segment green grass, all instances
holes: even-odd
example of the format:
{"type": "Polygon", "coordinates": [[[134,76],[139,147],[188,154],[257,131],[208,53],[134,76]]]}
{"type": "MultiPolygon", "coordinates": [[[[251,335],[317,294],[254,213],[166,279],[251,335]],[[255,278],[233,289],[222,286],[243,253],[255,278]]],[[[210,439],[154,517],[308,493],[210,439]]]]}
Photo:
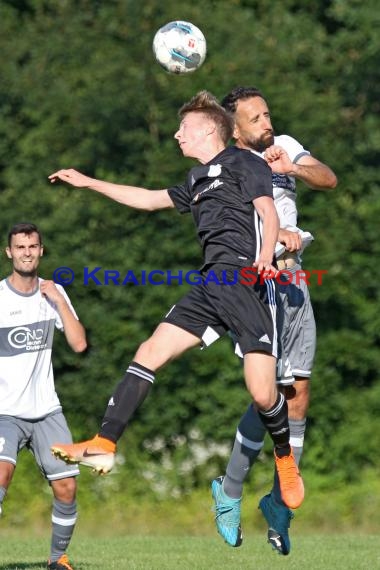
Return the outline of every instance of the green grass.
{"type": "MultiPolygon", "coordinates": [[[[241,548],[234,549],[225,545],[219,537],[208,538],[194,537],[141,537],[131,536],[107,538],[97,538],[81,537],[78,532],[70,547],[70,558],[76,570],[231,570],[370,570],[380,569],[380,552],[379,537],[375,535],[334,534],[316,535],[311,534],[293,536],[293,549],[289,556],[283,557],[272,551],[262,535],[247,536],[241,548]]],[[[48,546],[48,539],[3,537],[0,543],[0,570],[41,570],[46,568],[46,558],[48,546]]]]}

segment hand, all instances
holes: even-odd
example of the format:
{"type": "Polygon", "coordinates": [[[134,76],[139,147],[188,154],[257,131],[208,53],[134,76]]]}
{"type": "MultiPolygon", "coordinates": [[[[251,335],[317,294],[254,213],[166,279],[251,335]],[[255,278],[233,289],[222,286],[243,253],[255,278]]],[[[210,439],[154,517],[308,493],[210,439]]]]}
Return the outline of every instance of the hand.
{"type": "Polygon", "coordinates": [[[55,183],[57,180],[61,180],[70,184],[75,187],[88,187],[91,183],[92,179],[85,175],[74,169],[62,169],[52,174],[48,177],[51,183],[55,183]]]}
{"type": "Polygon", "coordinates": [[[277,145],[272,145],[265,150],[264,157],[273,172],[281,174],[292,174],[294,169],[294,165],[290,159],[288,153],[281,147],[277,145]]]}
{"type": "Polygon", "coordinates": [[[256,267],[258,273],[262,279],[271,279],[275,277],[278,273],[278,269],[273,266],[271,262],[271,261],[263,259],[260,258],[253,263],[253,267],[256,267]]]}
{"type": "Polygon", "coordinates": [[[296,232],[284,229],[279,229],[278,241],[284,245],[285,245],[287,251],[292,252],[299,251],[302,247],[302,240],[300,234],[296,232]]]}
{"type": "Polygon", "coordinates": [[[58,305],[60,301],[65,299],[56,286],[53,280],[44,280],[40,282],[40,290],[42,295],[55,304],[58,305]]]}

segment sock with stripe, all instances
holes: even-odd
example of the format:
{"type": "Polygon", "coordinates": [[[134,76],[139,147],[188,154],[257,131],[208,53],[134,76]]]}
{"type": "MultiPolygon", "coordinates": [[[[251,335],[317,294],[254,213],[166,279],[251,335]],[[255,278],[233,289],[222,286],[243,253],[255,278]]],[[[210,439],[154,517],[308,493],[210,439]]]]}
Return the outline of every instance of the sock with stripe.
{"type": "Polygon", "coordinates": [[[278,457],[289,455],[291,451],[289,441],[289,432],[288,409],[286,399],[282,393],[278,393],[275,404],[268,410],[258,410],[263,423],[272,439],[275,446],[275,452],[278,457]]]}
{"type": "Polygon", "coordinates": [[[52,512],[52,534],[51,543],[50,562],[55,562],[66,552],[72,536],[77,518],[77,514],[76,501],[69,503],[62,502],[54,498],[52,512]]]}
{"type": "Polygon", "coordinates": [[[243,484],[253,464],[256,460],[263,446],[266,430],[257,411],[251,403],[244,415],[241,419],[238,426],[232,451],[223,482],[223,489],[228,497],[239,499],[242,495],[243,489],[243,484]]]}
{"type": "Polygon", "coordinates": [[[155,373],[143,366],[133,361],[129,366],[123,379],[118,385],[109,401],[98,436],[113,441],[115,444],[121,436],[134,412],[144,401],[155,379],[155,373]]]}

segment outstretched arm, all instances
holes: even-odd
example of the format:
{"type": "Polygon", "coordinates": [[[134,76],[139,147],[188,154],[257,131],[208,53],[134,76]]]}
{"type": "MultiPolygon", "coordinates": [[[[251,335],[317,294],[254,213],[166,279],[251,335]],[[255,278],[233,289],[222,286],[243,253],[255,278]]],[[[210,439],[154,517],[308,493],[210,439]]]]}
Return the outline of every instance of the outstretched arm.
{"type": "Polygon", "coordinates": [[[160,209],[173,208],[174,205],[166,189],[160,190],[149,190],[145,188],[116,184],[91,178],[73,169],[61,169],[48,177],[52,184],[60,180],[69,184],[75,187],[86,187],[122,204],[133,208],[151,211],[160,209]]]}
{"type": "Polygon", "coordinates": [[[297,163],[293,163],[290,159],[286,151],[281,147],[277,145],[272,145],[265,150],[265,158],[274,173],[287,174],[296,178],[302,181],[310,188],[318,190],[324,190],[336,188],[337,183],[337,178],[333,171],[326,165],[310,155],[302,155],[297,163]]]}

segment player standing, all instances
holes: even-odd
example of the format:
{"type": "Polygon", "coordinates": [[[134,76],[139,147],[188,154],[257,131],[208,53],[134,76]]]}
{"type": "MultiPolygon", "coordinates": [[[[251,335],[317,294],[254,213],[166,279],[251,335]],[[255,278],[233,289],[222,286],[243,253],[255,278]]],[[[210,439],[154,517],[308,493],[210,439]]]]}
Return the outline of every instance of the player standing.
{"type": "Polygon", "coordinates": [[[51,455],[50,446],[58,439],[70,443],[72,439],[55,390],[52,363],[52,353],[54,329],[62,330],[70,347],[77,353],[86,350],[85,332],[63,288],[53,282],[39,278],[37,272],[43,248],[40,232],[34,224],[20,223],[11,228],[8,237],[7,257],[12,260],[13,270],[10,276],[0,282],[0,508],[13,477],[19,451],[26,446],[32,453],[42,473],[49,483],[53,492],[51,551],[47,567],[51,570],[73,570],[66,555],[66,551],[71,539],[77,518],[76,495],[76,476],[80,473],[76,465],[67,466],[63,461],[56,462],[51,455]]]}

